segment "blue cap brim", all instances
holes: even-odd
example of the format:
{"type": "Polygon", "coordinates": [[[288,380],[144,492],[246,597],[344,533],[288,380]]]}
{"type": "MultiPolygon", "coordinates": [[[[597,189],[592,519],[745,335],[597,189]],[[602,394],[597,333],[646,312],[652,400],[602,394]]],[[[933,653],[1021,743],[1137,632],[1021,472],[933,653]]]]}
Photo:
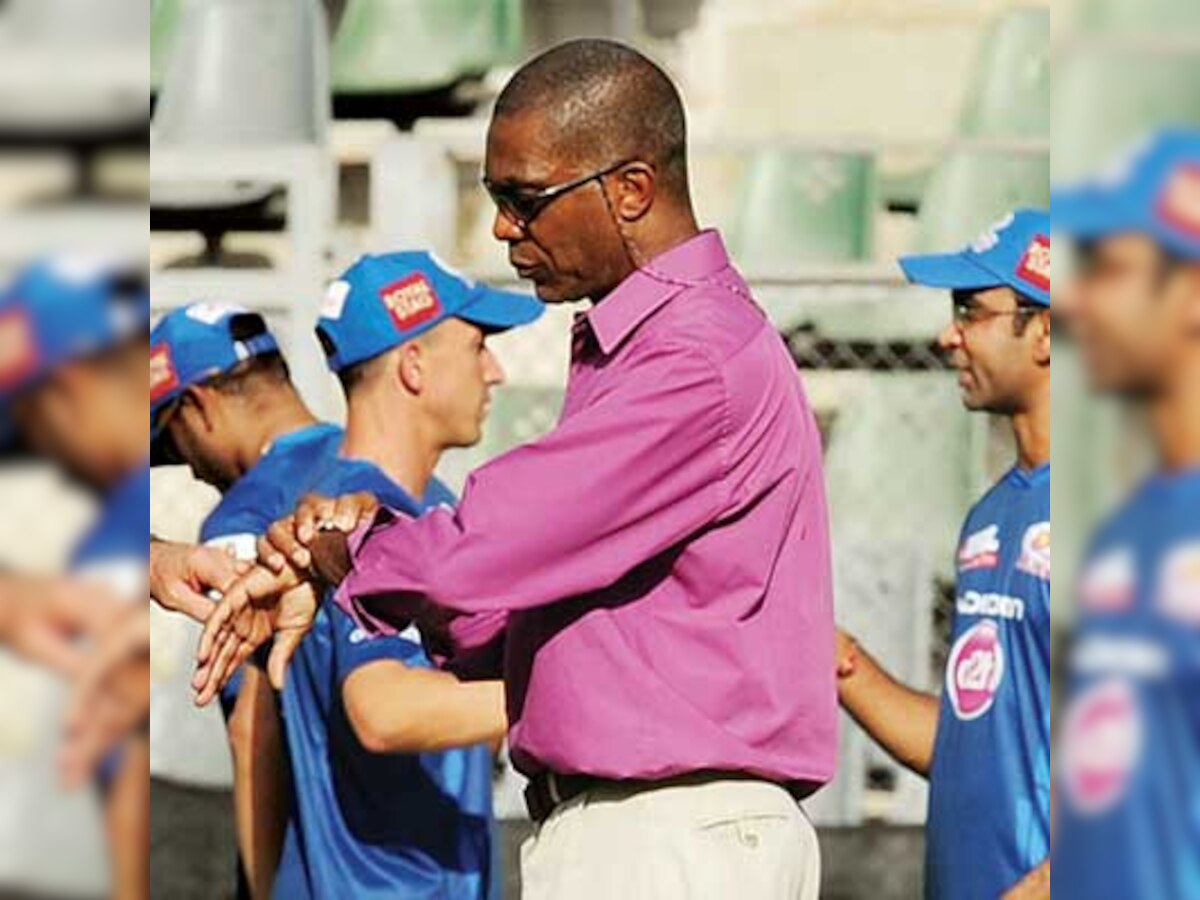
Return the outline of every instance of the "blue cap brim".
{"type": "Polygon", "coordinates": [[[909,256],[901,258],[900,265],[907,278],[912,283],[934,288],[957,290],[997,287],[1007,285],[1006,280],[994,272],[970,259],[963,253],[909,256]]]}
{"type": "Polygon", "coordinates": [[[1101,191],[1090,187],[1054,191],[1051,196],[1051,219],[1054,230],[1077,240],[1094,240],[1125,232],[1144,230],[1145,225],[1121,200],[1110,192],[1101,191]]]}
{"type": "Polygon", "coordinates": [[[499,332],[534,322],[545,312],[545,305],[532,296],[520,293],[496,290],[485,286],[479,286],[474,295],[466,304],[454,313],[456,317],[477,325],[491,332],[499,332]]]}

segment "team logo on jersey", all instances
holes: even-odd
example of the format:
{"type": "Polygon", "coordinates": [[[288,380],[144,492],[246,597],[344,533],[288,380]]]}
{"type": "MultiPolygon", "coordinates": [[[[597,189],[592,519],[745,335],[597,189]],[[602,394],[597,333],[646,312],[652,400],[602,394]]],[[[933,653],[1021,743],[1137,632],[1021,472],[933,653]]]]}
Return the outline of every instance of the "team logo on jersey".
{"type": "Polygon", "coordinates": [[[958,552],[957,559],[960,571],[995,568],[998,564],[1001,547],[998,525],[991,525],[975,532],[964,540],[958,552]]]}
{"type": "Polygon", "coordinates": [[[1039,235],[1032,241],[1019,262],[1017,270],[1017,276],[1024,281],[1033,285],[1041,290],[1049,290],[1051,282],[1050,268],[1051,264],[1051,246],[1049,236],[1039,235]]]}
{"type": "Polygon", "coordinates": [[[1158,210],[1162,219],[1170,225],[1193,236],[1200,236],[1200,165],[1188,164],[1179,167],[1168,180],[1159,201],[1158,210]]]}
{"type": "Polygon", "coordinates": [[[442,311],[442,304],[428,279],[421,273],[414,273],[380,290],[380,296],[392,317],[397,328],[401,331],[408,331],[437,317],[442,311]]]}
{"type": "Polygon", "coordinates": [[[1136,562],[1133,550],[1128,547],[1121,547],[1109,551],[1099,556],[1084,569],[1079,588],[1080,604],[1087,610],[1099,612],[1113,612],[1129,608],[1136,598],[1137,586],[1136,562]]]}
{"type": "Polygon", "coordinates": [[[1025,602],[1020,598],[997,593],[990,593],[968,590],[956,599],[956,610],[962,616],[986,616],[1017,621],[1023,620],[1025,615],[1025,602]]]}
{"type": "Polygon", "coordinates": [[[978,623],[962,635],[955,643],[950,653],[946,673],[946,688],[956,716],[963,721],[974,720],[986,714],[992,706],[1004,676],[1005,658],[997,622],[988,619],[978,623]]]}
{"type": "Polygon", "coordinates": [[[1099,815],[1113,808],[1124,796],[1142,755],[1143,725],[1135,690],[1125,678],[1111,678],[1090,687],[1070,702],[1064,719],[1060,775],[1066,797],[1075,809],[1086,815],[1099,815]]]}
{"type": "Polygon", "coordinates": [[[179,386],[180,382],[169,344],[161,344],[151,349],[150,358],[150,401],[153,405],[179,386]]]}
{"type": "Polygon", "coordinates": [[[1021,553],[1017,566],[1019,570],[1043,580],[1049,580],[1051,576],[1051,523],[1045,520],[1028,528],[1023,536],[1021,553]]]}
{"type": "Polygon", "coordinates": [[[1200,625],[1200,541],[1173,548],[1164,559],[1159,577],[1157,605],[1164,614],[1191,625],[1200,625]]]}
{"type": "Polygon", "coordinates": [[[26,310],[17,308],[0,315],[0,388],[6,388],[16,383],[31,372],[37,365],[39,356],[33,333],[33,328],[26,310]]]}

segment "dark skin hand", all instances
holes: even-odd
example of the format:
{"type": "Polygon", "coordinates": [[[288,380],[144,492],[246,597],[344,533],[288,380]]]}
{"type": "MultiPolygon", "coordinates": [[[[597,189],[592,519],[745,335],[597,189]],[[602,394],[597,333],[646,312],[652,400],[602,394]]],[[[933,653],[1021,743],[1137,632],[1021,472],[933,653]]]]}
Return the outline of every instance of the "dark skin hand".
{"type": "Polygon", "coordinates": [[[380,507],[378,499],[372,494],[361,492],[334,498],[312,495],[304,497],[293,514],[274,523],[258,543],[259,563],[277,573],[282,572],[289,563],[299,569],[312,569],[328,583],[336,584],[343,580],[350,567],[347,537],[356,530],[373,520],[380,507]]]}

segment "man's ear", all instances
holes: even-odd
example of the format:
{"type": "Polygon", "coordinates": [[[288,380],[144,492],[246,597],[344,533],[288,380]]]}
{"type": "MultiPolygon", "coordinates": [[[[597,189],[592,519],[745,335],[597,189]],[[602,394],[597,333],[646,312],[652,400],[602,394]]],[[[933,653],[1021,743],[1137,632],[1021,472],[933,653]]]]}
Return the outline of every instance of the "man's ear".
{"type": "Polygon", "coordinates": [[[616,213],[623,221],[630,222],[637,221],[647,214],[653,205],[657,188],[657,174],[652,166],[636,160],[619,170],[614,180],[616,189],[614,207],[616,213]]]}
{"type": "Polygon", "coordinates": [[[1047,311],[1039,312],[1030,323],[1029,327],[1034,330],[1035,347],[1034,345],[1035,360],[1039,366],[1049,366],[1051,362],[1052,332],[1051,312],[1047,311]]]}
{"type": "Polygon", "coordinates": [[[209,387],[201,385],[193,385],[186,389],[181,399],[181,406],[178,414],[183,415],[191,413],[198,421],[198,425],[210,434],[216,429],[218,414],[216,391],[209,387]]]}
{"type": "Polygon", "coordinates": [[[426,376],[426,360],[420,340],[411,340],[402,346],[397,353],[394,362],[396,376],[406,391],[413,395],[418,395],[422,393],[426,376]]]}

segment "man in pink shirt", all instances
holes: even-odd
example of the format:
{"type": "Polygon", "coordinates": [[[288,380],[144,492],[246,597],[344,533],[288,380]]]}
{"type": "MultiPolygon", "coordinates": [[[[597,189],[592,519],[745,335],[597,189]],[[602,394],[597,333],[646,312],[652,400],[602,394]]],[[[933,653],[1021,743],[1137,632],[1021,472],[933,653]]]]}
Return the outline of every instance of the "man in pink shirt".
{"type": "Polygon", "coordinates": [[[397,631],[413,621],[464,676],[504,676],[514,763],[532,780],[527,799],[538,830],[522,852],[524,898],[815,898],[820,884],[816,834],[796,803],[833,777],[837,741],[829,541],[819,433],[790,355],[728,258],[719,234],[698,229],[689,198],[683,104],[670,78],[640,54],[613,42],[586,40],[561,45],[527,64],[502,91],[488,135],[485,183],[498,208],[493,233],[508,246],[512,264],[546,302],[593,302],[574,322],[570,382],[558,427],[543,438],[500,457],[471,475],[457,510],[437,509],[415,520],[397,516],[360,497],[308,501],[292,519],[278,523],[260,549],[260,566],[226,595],[202,642],[196,686],[203,702],[247,651],[276,634],[276,672],[315,609],[314,580],[342,582],[337,601],[369,631],[397,631]]]}

